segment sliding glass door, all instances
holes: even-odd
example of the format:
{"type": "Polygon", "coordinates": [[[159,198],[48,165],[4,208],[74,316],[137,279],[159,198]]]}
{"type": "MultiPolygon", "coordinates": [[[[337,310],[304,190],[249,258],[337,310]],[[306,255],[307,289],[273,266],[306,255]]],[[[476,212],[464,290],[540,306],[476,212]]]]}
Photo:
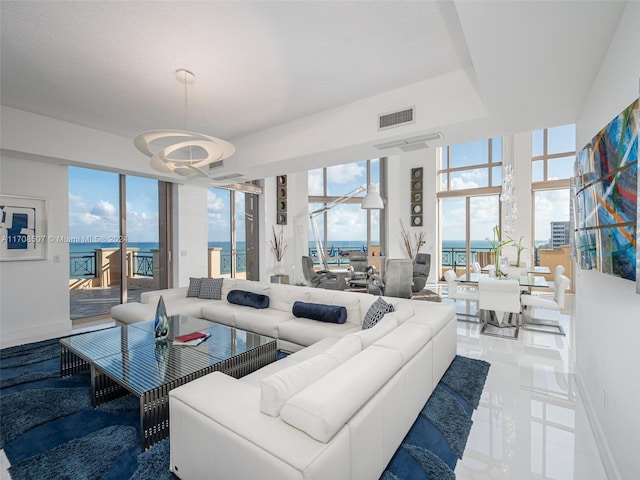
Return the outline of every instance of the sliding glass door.
{"type": "Polygon", "coordinates": [[[440,199],[441,235],[441,277],[447,269],[453,269],[459,274],[465,273],[471,269],[473,262],[478,262],[483,267],[492,261],[487,238],[491,239],[493,235],[493,227],[499,224],[500,212],[499,195],[444,197],[440,199]]]}
{"type": "Polygon", "coordinates": [[[75,320],[109,315],[111,307],[123,302],[139,301],[141,293],[146,290],[155,290],[168,287],[170,275],[169,248],[169,206],[170,189],[168,184],[151,179],[129,176],[83,168],[69,167],[69,235],[70,273],[69,278],[71,319],[75,320]]]}
{"type": "Polygon", "coordinates": [[[258,195],[248,192],[218,188],[210,188],[208,192],[208,207],[209,275],[213,277],[219,276],[255,280],[259,280],[258,229],[258,195]]]}

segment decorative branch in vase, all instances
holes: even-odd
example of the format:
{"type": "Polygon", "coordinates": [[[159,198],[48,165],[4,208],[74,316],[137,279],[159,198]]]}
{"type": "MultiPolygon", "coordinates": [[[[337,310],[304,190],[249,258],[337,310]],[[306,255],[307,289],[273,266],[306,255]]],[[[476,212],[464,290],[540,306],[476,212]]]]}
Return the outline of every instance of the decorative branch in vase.
{"type": "Polygon", "coordinates": [[[400,219],[401,229],[401,233],[404,245],[407,253],[409,257],[414,263],[417,255],[421,247],[426,243],[425,238],[425,233],[422,231],[418,233],[414,233],[413,240],[410,234],[405,228],[401,220],[400,219]]]}
{"type": "Polygon", "coordinates": [[[271,250],[276,260],[276,264],[274,270],[275,275],[283,275],[285,271],[284,266],[282,262],[288,246],[284,241],[284,234],[282,225],[278,234],[276,232],[275,226],[272,225],[272,238],[269,242],[271,250]]]}
{"type": "Polygon", "coordinates": [[[493,226],[493,240],[486,238],[485,240],[489,243],[494,254],[495,266],[495,276],[502,276],[500,261],[500,255],[502,248],[512,242],[512,239],[505,240],[501,240],[501,233],[498,225],[493,226]]]}
{"type": "Polygon", "coordinates": [[[521,259],[521,255],[522,251],[527,249],[527,248],[523,243],[523,237],[521,236],[519,240],[517,242],[510,237],[506,237],[515,245],[517,252],[517,254],[515,267],[520,267],[521,259]]]}

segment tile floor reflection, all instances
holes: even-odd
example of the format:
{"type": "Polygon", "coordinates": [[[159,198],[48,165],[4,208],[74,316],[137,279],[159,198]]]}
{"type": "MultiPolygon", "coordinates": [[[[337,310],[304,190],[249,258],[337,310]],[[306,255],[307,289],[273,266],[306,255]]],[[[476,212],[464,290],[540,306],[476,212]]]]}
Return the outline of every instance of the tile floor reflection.
{"type": "MultiPolygon", "coordinates": [[[[491,366],[479,408],[474,414],[472,428],[463,458],[458,462],[455,472],[458,480],[501,479],[514,479],[603,480],[607,478],[574,377],[574,320],[571,314],[573,296],[567,296],[569,307],[564,313],[541,310],[534,311],[534,317],[559,320],[567,335],[562,336],[521,329],[517,340],[480,335],[480,324],[458,321],[458,354],[488,361],[491,366]]],[[[475,313],[476,305],[457,300],[455,309],[460,313],[475,313]]]]}

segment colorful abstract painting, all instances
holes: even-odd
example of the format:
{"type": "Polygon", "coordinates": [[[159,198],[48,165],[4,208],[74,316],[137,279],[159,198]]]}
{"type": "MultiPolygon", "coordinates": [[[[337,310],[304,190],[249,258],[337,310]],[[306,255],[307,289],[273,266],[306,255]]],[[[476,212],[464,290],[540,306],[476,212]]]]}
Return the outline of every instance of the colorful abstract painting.
{"type": "Polygon", "coordinates": [[[576,233],[575,237],[577,257],[582,269],[592,269],[635,281],[637,276],[638,182],[638,114],[639,103],[638,99],[615,118],[593,138],[592,142],[583,148],[576,158],[574,185],[575,198],[573,203],[576,233]]]}

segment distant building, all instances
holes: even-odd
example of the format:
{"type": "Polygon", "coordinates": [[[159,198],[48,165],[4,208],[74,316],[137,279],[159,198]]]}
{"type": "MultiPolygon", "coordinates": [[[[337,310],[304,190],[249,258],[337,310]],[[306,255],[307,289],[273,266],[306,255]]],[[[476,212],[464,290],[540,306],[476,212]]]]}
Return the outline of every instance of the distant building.
{"type": "Polygon", "coordinates": [[[570,221],[564,221],[562,222],[551,222],[551,237],[549,243],[549,249],[558,249],[565,245],[569,245],[570,241],[570,221]]]}

